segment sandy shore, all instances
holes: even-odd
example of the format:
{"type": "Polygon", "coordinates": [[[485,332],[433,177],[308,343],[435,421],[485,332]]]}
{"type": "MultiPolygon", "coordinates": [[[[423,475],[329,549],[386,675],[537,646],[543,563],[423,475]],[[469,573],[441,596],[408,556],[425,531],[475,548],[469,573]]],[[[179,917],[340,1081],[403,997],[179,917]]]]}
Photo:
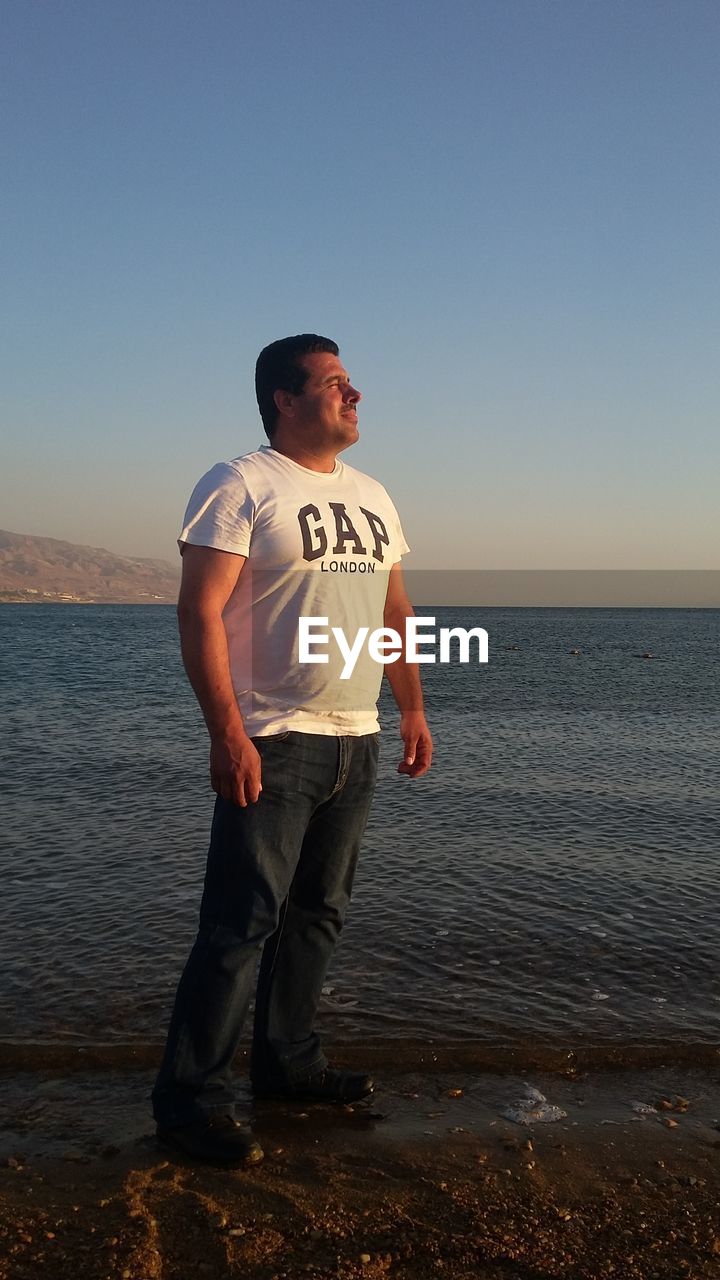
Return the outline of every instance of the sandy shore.
{"type": "Polygon", "coordinates": [[[508,1280],[711,1277],[720,1274],[720,1103],[717,1072],[685,1068],[521,1075],[457,1072],[382,1073],[373,1101],[348,1109],[252,1103],[241,1087],[242,1108],[267,1152],[264,1164],[249,1172],[221,1171],[176,1160],[156,1147],[147,1101],[153,1073],[147,1069],[61,1071],[57,1069],[3,1072],[3,1118],[0,1130],[0,1276],[20,1280],[43,1276],[84,1280],[187,1280],[191,1277],[323,1278],[438,1277],[508,1280]],[[526,1125],[505,1115],[524,1099],[525,1112],[541,1105],[526,1096],[529,1085],[566,1116],[526,1125]]]}

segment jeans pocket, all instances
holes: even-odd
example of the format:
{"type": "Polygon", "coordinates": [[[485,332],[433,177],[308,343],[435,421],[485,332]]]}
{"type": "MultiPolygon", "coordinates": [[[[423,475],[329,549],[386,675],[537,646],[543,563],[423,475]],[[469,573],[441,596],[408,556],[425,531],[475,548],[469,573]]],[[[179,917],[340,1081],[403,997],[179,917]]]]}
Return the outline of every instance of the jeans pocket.
{"type": "Polygon", "coordinates": [[[281,742],[287,739],[290,735],[290,731],[286,731],[275,734],[265,735],[259,735],[253,738],[252,740],[256,746],[262,743],[268,743],[281,742]]]}

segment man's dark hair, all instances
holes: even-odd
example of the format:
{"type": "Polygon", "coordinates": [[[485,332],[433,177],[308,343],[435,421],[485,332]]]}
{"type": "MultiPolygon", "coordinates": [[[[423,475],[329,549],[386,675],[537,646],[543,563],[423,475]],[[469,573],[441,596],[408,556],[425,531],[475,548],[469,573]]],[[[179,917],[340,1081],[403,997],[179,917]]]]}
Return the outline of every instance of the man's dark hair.
{"type": "Polygon", "coordinates": [[[278,340],[265,347],[261,352],[256,362],[255,379],[257,401],[266,434],[271,440],[277,423],[278,411],[274,401],[274,392],[279,389],[298,395],[302,393],[308,376],[308,371],[301,363],[302,357],[310,353],[321,352],[338,356],[339,347],[334,341],[316,334],[302,334],[278,340]]]}

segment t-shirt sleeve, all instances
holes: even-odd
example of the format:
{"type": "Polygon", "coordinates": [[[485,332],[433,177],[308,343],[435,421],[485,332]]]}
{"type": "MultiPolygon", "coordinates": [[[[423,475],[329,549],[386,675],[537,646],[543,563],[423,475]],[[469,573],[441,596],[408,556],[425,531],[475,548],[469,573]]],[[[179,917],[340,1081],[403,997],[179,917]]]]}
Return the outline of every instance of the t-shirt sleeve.
{"type": "Polygon", "coordinates": [[[410,548],[404,536],[401,525],[396,512],[397,524],[397,529],[399,542],[398,557],[397,564],[402,557],[410,551],[410,548]]]}
{"type": "Polygon", "coordinates": [[[255,505],[242,475],[228,463],[219,463],[200,479],[192,493],[186,510],[182,529],[178,541],[181,551],[186,544],[210,547],[244,556],[249,554],[255,511],[255,505]]]}
{"type": "Polygon", "coordinates": [[[399,516],[395,507],[388,495],[388,502],[391,514],[392,526],[392,536],[391,540],[392,558],[393,564],[399,563],[402,557],[411,550],[404,536],[399,516]]]}

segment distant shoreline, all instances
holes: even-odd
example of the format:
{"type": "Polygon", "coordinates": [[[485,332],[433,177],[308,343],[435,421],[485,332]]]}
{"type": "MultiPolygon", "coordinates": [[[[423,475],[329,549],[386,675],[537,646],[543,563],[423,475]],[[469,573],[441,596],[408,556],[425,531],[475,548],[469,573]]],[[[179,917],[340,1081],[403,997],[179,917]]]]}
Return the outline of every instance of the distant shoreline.
{"type": "MultiPolygon", "coordinates": [[[[499,604],[455,602],[438,604],[421,603],[414,606],[417,613],[431,609],[459,609],[517,611],[555,611],[566,610],[570,612],[595,611],[680,611],[685,612],[708,611],[720,611],[720,603],[664,603],[610,604],[606,603],[560,604],[499,604]]],[[[0,592],[0,605],[35,605],[136,606],[177,605],[176,597],[157,596],[143,599],[76,598],[63,595],[53,596],[46,592],[35,596],[13,594],[0,592]]]]}
{"type": "MultiPolygon", "coordinates": [[[[720,569],[488,569],[422,568],[403,562],[407,591],[418,613],[436,608],[473,609],[720,609],[720,569]]],[[[175,604],[180,588],[180,564],[176,561],[124,556],[100,548],[0,530],[0,603],[23,604],[34,603],[111,605],[130,604],[175,604]]]]}
{"type": "Polygon", "coordinates": [[[46,592],[34,594],[6,593],[0,592],[0,605],[7,604],[38,605],[98,605],[103,606],[132,605],[175,605],[175,598],[164,596],[152,596],[142,599],[132,599],[82,598],[60,594],[55,596],[46,592]]]}
{"type": "Polygon", "coordinates": [[[104,605],[137,604],[173,604],[177,599],[180,581],[179,566],[168,561],[137,557],[120,556],[103,548],[90,547],[58,540],[0,530],[0,604],[81,604],[104,605]]]}

